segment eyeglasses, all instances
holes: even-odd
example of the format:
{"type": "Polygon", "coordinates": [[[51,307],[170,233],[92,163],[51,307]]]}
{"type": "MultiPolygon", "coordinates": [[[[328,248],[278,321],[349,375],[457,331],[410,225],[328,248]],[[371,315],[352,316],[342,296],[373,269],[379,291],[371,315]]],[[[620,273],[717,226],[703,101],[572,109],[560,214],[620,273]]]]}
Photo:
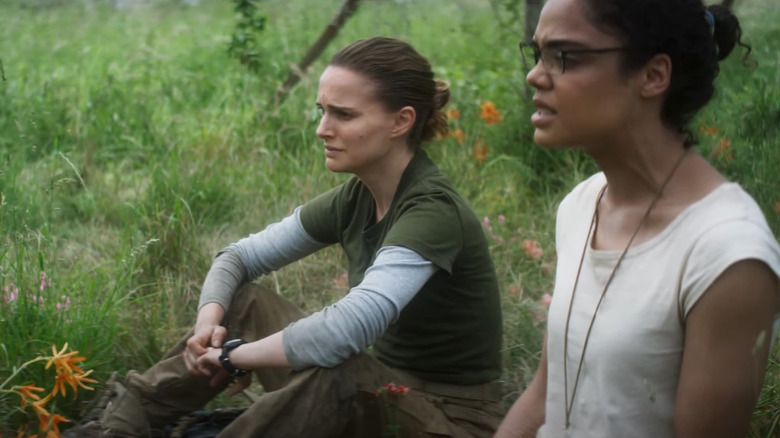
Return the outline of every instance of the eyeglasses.
{"type": "Polygon", "coordinates": [[[530,70],[541,61],[544,67],[552,74],[563,74],[566,69],[566,62],[569,56],[573,54],[600,54],[626,50],[626,47],[619,47],[599,49],[581,49],[563,50],[552,47],[541,48],[534,43],[528,43],[520,42],[519,47],[525,67],[530,70]],[[533,59],[533,63],[529,62],[533,59]]]}

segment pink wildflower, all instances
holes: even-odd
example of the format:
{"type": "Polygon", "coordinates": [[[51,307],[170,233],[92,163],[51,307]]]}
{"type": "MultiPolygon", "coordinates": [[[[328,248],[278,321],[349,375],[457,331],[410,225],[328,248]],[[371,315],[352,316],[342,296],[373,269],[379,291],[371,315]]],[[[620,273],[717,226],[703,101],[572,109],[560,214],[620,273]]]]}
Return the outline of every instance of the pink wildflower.
{"type": "Polygon", "coordinates": [[[4,304],[8,304],[16,300],[18,296],[18,289],[11,283],[10,287],[7,285],[3,287],[3,298],[4,304]]]}
{"type": "Polygon", "coordinates": [[[492,227],[490,224],[490,220],[488,216],[485,216],[482,221],[482,227],[487,231],[492,234],[492,227]]]}
{"type": "Polygon", "coordinates": [[[70,298],[65,295],[61,295],[59,303],[58,301],[56,305],[57,310],[62,310],[66,311],[70,308],[71,302],[70,298]]]}
{"type": "Polygon", "coordinates": [[[336,277],[333,281],[333,282],[337,287],[342,288],[348,288],[349,286],[349,277],[348,272],[344,271],[336,277]]]}
{"type": "Polygon", "coordinates": [[[530,257],[536,259],[540,258],[543,254],[543,250],[539,246],[538,242],[534,240],[525,239],[523,243],[525,254],[530,257]]]}

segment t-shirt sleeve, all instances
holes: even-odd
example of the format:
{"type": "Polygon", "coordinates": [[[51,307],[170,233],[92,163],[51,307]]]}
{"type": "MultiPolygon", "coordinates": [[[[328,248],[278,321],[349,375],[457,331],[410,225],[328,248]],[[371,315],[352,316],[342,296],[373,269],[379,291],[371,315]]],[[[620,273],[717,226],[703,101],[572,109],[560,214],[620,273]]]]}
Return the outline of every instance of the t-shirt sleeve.
{"type": "Polygon", "coordinates": [[[684,319],[697,302],[723,272],[732,265],[740,261],[752,259],[763,261],[780,278],[780,251],[775,240],[769,230],[755,223],[743,220],[735,220],[722,223],[708,230],[701,235],[691,250],[691,254],[687,258],[688,262],[683,271],[683,278],[681,284],[680,305],[684,319]]]}
{"type": "Polygon", "coordinates": [[[408,248],[420,255],[448,273],[452,274],[453,265],[463,246],[464,238],[463,234],[464,230],[461,214],[455,202],[445,193],[432,193],[418,196],[406,202],[403,206],[398,218],[388,231],[381,246],[400,246],[408,248]]]}
{"type": "Polygon", "coordinates": [[[318,196],[304,204],[301,208],[300,215],[301,224],[306,232],[314,239],[319,242],[327,244],[334,244],[339,242],[340,221],[344,210],[343,192],[347,189],[345,183],[332,189],[318,196]]]}

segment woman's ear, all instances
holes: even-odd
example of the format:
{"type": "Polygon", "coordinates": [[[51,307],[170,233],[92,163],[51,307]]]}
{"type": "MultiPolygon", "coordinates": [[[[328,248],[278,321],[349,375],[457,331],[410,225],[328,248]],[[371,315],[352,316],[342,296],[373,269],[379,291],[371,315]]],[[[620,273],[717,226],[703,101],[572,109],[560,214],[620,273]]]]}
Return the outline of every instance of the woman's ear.
{"type": "Polygon", "coordinates": [[[667,91],[670,83],[672,71],[672,63],[670,57],[665,54],[657,54],[650,59],[642,70],[643,74],[641,78],[640,89],[640,95],[646,98],[650,98],[662,95],[667,91]]]}
{"type": "Polygon", "coordinates": [[[405,106],[396,113],[392,129],[391,136],[393,138],[401,137],[411,131],[412,128],[416,119],[416,112],[414,108],[410,106],[405,106]]]}

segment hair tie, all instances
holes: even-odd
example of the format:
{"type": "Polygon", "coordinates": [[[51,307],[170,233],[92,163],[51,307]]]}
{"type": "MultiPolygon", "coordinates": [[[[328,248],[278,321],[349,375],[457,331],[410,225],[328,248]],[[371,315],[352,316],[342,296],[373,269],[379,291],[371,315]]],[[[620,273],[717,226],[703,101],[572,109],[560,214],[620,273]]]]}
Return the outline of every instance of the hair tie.
{"type": "Polygon", "coordinates": [[[711,11],[709,9],[705,9],[705,17],[708,22],[710,29],[711,36],[712,35],[714,35],[715,25],[715,18],[711,11]]]}

